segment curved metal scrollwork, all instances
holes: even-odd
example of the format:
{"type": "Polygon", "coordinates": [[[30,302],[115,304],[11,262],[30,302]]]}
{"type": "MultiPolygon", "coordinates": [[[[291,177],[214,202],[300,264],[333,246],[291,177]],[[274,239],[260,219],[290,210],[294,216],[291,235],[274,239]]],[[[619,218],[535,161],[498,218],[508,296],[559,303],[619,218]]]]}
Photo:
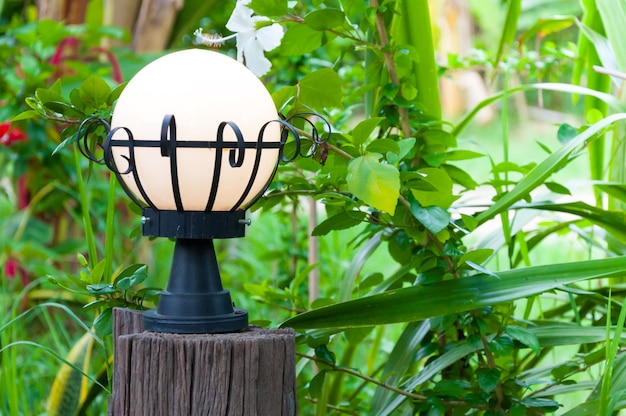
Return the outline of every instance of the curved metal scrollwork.
{"type": "Polygon", "coordinates": [[[287,163],[293,161],[298,157],[305,158],[312,157],[316,152],[319,146],[325,143],[329,140],[331,132],[331,125],[327,120],[318,114],[313,112],[304,112],[298,113],[279,121],[285,122],[281,132],[281,144],[280,161],[287,163]],[[290,122],[294,120],[300,120],[310,128],[310,132],[302,131],[312,142],[311,146],[306,153],[302,153],[302,145],[300,135],[297,128],[290,122]],[[290,134],[294,137],[295,149],[291,156],[285,156],[284,149],[290,134]],[[312,118],[323,122],[326,128],[324,136],[321,136],[312,118]]]}
{"type": "MultiPolygon", "coordinates": [[[[81,153],[92,162],[107,166],[116,176],[124,190],[137,205],[158,210],[149,197],[142,184],[136,163],[135,154],[137,148],[159,148],[161,156],[170,158],[171,180],[174,201],[178,211],[184,211],[182,202],[178,172],[177,149],[186,148],[216,149],[212,184],[205,211],[212,211],[216,199],[222,165],[222,150],[229,150],[228,162],[231,168],[238,168],[243,166],[248,149],[255,150],[254,161],[251,176],[243,192],[231,211],[238,210],[249,195],[254,184],[261,161],[261,155],[264,150],[279,150],[278,159],[285,163],[290,162],[299,157],[307,158],[313,156],[318,148],[329,139],[331,127],[328,121],[316,113],[299,113],[287,118],[268,121],[261,127],[256,141],[246,142],[240,129],[235,122],[227,121],[219,123],[215,141],[194,141],[178,140],[174,114],[165,115],[162,122],[159,140],[136,140],[128,127],[111,128],[110,124],[101,118],[93,117],[84,120],[78,128],[78,146],[81,153]],[[280,127],[280,141],[264,141],[265,129],[273,123],[278,123],[280,127]],[[113,153],[113,147],[127,148],[128,154],[118,154],[117,159],[121,158],[129,164],[120,171],[113,153]],[[129,189],[122,177],[129,174],[132,176],[141,199],[137,198],[136,194],[129,189]],[[103,142],[94,139],[97,127],[102,127],[106,136],[103,142]],[[224,135],[226,128],[230,129],[237,141],[224,141],[224,135]],[[325,133],[322,137],[316,127],[315,120],[325,123],[325,133]],[[301,135],[311,140],[311,145],[304,150],[301,135]],[[285,147],[293,144],[294,150],[285,155],[285,147]],[[296,121],[305,127],[300,129],[291,124],[296,121]],[[125,138],[116,137],[121,130],[125,133],[125,138]],[[102,150],[102,157],[97,157],[98,152],[102,150]]],[[[255,198],[247,204],[254,203],[255,198]]]]}
{"type": "Polygon", "coordinates": [[[80,125],[77,132],[77,145],[79,150],[86,158],[95,163],[101,165],[108,165],[106,162],[106,152],[103,145],[96,141],[94,141],[94,146],[101,149],[104,152],[102,157],[98,158],[90,148],[89,143],[89,137],[93,134],[95,129],[100,126],[104,127],[106,134],[110,133],[110,125],[103,119],[96,117],[91,117],[84,120],[80,125]]]}

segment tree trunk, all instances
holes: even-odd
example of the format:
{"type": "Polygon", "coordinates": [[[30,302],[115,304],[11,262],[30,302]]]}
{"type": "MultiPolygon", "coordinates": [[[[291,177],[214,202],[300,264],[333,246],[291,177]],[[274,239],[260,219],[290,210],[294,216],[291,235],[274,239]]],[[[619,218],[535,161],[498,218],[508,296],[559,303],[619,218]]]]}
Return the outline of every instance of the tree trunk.
{"type": "Polygon", "coordinates": [[[183,7],[183,0],[143,0],[139,11],[139,15],[134,29],[133,40],[133,49],[139,53],[160,51],[166,48],[175,22],[178,11],[183,7]]]}
{"type": "Polygon", "coordinates": [[[84,22],[87,5],[87,0],[37,0],[38,20],[50,19],[56,21],[63,21],[67,24],[80,24],[84,22]]]}

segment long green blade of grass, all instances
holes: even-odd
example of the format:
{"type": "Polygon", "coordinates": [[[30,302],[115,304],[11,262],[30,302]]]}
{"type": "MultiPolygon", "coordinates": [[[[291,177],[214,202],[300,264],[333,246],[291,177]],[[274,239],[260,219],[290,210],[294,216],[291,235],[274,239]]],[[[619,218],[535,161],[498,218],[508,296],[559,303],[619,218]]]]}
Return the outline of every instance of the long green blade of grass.
{"type": "Polygon", "coordinates": [[[540,90],[552,91],[572,94],[587,95],[595,97],[604,102],[613,110],[620,112],[626,111],[626,104],[623,103],[613,95],[601,92],[588,88],[562,83],[537,83],[522,85],[517,87],[509,88],[507,92],[499,92],[487,98],[479,103],[466,114],[462,118],[451,131],[454,136],[458,136],[468,125],[478,113],[482,109],[500,100],[504,97],[511,94],[535,89],[540,90]]]}
{"type": "Polygon", "coordinates": [[[105,346],[104,341],[90,329],[90,327],[83,322],[68,306],[54,302],[46,302],[37,305],[23,312],[7,322],[0,327],[0,333],[4,332],[5,330],[34,312],[40,308],[57,308],[62,310],[80,327],[87,332],[89,332],[96,342],[101,346],[105,346]]]}
{"type": "Polygon", "coordinates": [[[462,312],[531,296],[568,284],[585,280],[624,275],[626,268],[626,256],[604,259],[532,267],[499,272],[498,277],[483,274],[475,276],[400,289],[316,309],[296,316],[284,322],[281,326],[299,329],[320,328],[344,328],[417,321],[433,317],[462,312]]]}
{"type": "Polygon", "coordinates": [[[610,43],[617,63],[619,71],[626,71],[626,51],[623,46],[624,30],[626,23],[626,3],[621,0],[596,0],[596,6],[602,20],[606,36],[610,43]]]}
{"type": "Polygon", "coordinates": [[[612,383],[613,369],[618,349],[620,344],[622,331],[626,320],[626,307],[622,305],[615,330],[614,337],[611,337],[611,296],[609,295],[607,314],[606,337],[606,358],[603,377],[601,382],[600,401],[600,415],[611,414],[615,405],[610,398],[610,394],[612,383]]]}
{"type": "Polygon", "coordinates": [[[80,158],[79,151],[75,145],[74,150],[74,159],[79,190],[82,215],[83,225],[85,233],[85,237],[88,248],[89,259],[88,260],[91,269],[97,264],[97,251],[95,239],[89,211],[90,206],[88,192],[84,181],[80,164],[80,158]]]}
{"type": "Polygon", "coordinates": [[[476,218],[479,224],[483,223],[509,208],[514,204],[524,199],[532,190],[541,185],[555,172],[561,167],[563,162],[574,150],[583,145],[589,140],[593,138],[604,129],[619,121],[626,120],[626,113],[618,113],[605,118],[591,126],[582,133],[569,141],[530,171],[512,190],[503,196],[489,208],[481,213],[476,218]]]}
{"type": "Polygon", "coordinates": [[[512,45],[515,39],[517,27],[517,23],[521,14],[521,0],[509,0],[508,2],[505,20],[500,38],[494,66],[496,68],[503,58],[510,45],[512,45]]]}
{"type": "MultiPolygon", "coordinates": [[[[412,357],[420,346],[424,338],[430,329],[430,324],[428,320],[421,322],[413,322],[409,323],[394,346],[383,369],[382,376],[387,384],[395,385],[402,379],[407,367],[407,363],[412,362],[412,357]]],[[[373,405],[370,411],[371,415],[380,415],[385,404],[389,402],[396,397],[390,390],[377,387],[372,401],[373,405]]]]}
{"type": "Polygon", "coordinates": [[[59,361],[65,364],[88,379],[92,382],[97,384],[105,391],[109,394],[111,393],[109,389],[105,386],[101,384],[98,380],[73,363],[69,361],[64,357],[59,354],[51,348],[45,346],[35,342],[31,341],[21,340],[23,341],[16,341],[5,346],[0,349],[0,353],[18,346],[22,346],[35,348],[40,349],[49,354],[55,358],[59,361]]]}
{"type": "MultiPolygon", "coordinates": [[[[432,361],[422,369],[419,373],[405,381],[402,385],[402,388],[407,391],[411,391],[421,384],[432,378],[433,376],[464,357],[482,348],[479,344],[473,343],[465,343],[454,347],[432,361]]],[[[392,414],[397,409],[400,404],[406,400],[406,396],[396,395],[381,411],[375,415],[380,416],[386,416],[392,414]]],[[[488,336],[488,341],[492,340],[494,336],[488,336]]]]}

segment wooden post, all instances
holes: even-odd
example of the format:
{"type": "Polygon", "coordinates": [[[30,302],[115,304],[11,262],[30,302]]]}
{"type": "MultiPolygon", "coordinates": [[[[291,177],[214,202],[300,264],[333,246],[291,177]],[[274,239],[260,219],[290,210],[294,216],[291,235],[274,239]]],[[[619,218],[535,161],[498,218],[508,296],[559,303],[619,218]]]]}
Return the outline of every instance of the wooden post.
{"type": "Polygon", "coordinates": [[[161,415],[175,416],[180,415],[235,415],[284,416],[296,414],[295,360],[295,335],[292,329],[273,330],[251,327],[241,332],[222,334],[174,334],[141,332],[141,314],[133,310],[115,309],[114,314],[115,349],[113,392],[109,411],[112,416],[161,415]]]}

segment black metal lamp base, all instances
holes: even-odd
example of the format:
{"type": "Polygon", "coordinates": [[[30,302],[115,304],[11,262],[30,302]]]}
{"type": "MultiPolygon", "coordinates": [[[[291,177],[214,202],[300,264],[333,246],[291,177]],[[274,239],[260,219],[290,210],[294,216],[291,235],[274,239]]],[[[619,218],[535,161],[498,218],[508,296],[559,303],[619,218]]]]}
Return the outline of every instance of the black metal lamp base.
{"type": "Polygon", "coordinates": [[[248,312],[242,309],[234,308],[234,312],[226,315],[209,316],[201,317],[180,317],[160,315],[156,309],[145,311],[143,315],[143,325],[145,330],[154,332],[175,333],[219,333],[236,332],[248,327],[248,312]]]}
{"type": "Polygon", "coordinates": [[[146,311],[143,316],[144,329],[148,331],[174,333],[214,333],[235,332],[248,327],[248,315],[245,310],[234,308],[230,293],[223,288],[217,263],[213,240],[195,239],[178,239],[175,246],[173,260],[167,289],[161,293],[157,309],[146,311]]]}

